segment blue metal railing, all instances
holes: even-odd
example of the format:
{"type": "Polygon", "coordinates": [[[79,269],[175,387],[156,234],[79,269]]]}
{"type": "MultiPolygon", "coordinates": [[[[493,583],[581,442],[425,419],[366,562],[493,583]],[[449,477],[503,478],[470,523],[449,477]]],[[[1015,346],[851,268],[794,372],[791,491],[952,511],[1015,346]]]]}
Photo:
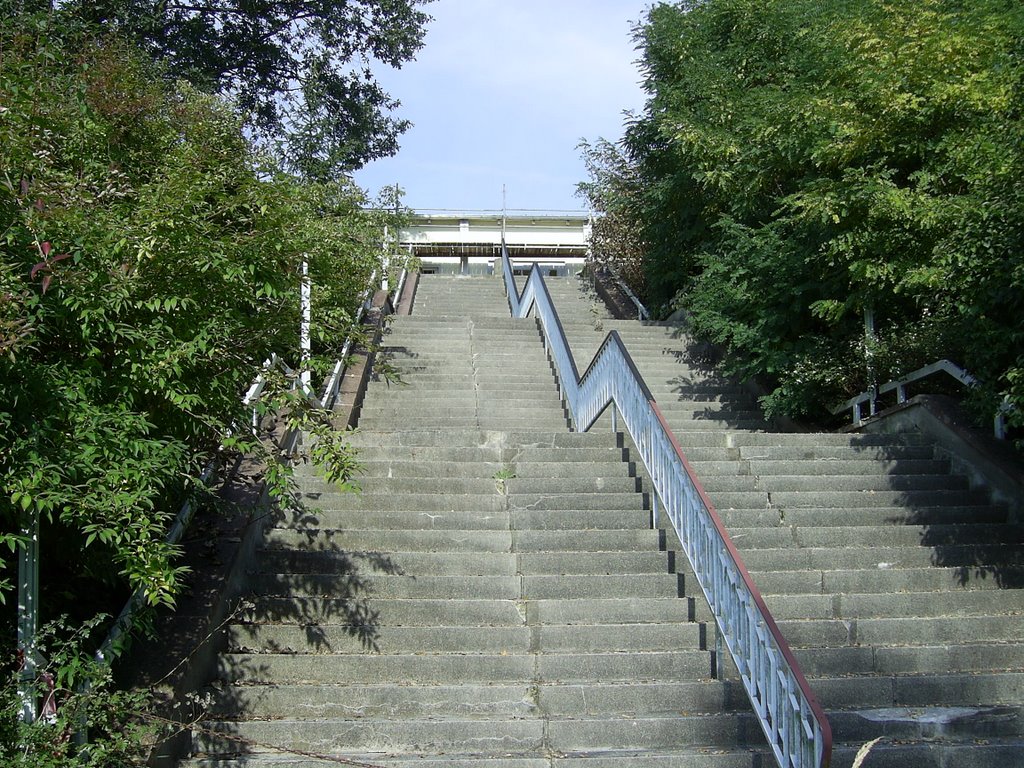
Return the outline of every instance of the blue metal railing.
{"type": "Polygon", "coordinates": [[[581,378],[541,272],[534,267],[521,294],[517,290],[508,251],[502,244],[503,275],[512,316],[525,318],[532,309],[539,323],[576,431],[587,431],[606,408],[613,407],[613,418],[620,417],[638,450],[654,486],[654,516],[659,500],[671,521],[714,616],[722,643],[731,655],[760,724],[779,765],[785,768],[823,768],[831,762],[832,738],[829,723],[715,509],[690,466],[651,393],[615,330],[610,333],[581,378]]]}

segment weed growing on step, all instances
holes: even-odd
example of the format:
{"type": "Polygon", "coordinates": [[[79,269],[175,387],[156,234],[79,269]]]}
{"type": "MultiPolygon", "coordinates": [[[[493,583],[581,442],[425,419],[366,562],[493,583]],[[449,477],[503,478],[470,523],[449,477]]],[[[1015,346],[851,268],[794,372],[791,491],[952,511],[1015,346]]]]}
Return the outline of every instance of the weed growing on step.
{"type": "Polygon", "coordinates": [[[501,495],[506,495],[507,493],[506,481],[517,477],[515,472],[510,466],[506,466],[494,473],[493,477],[496,483],[497,492],[501,495]]]}

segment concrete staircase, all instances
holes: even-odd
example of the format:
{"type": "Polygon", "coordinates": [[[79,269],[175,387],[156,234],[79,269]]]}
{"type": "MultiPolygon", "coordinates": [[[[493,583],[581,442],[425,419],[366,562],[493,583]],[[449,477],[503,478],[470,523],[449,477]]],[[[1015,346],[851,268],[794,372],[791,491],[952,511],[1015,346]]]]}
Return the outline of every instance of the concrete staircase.
{"type": "MultiPolygon", "coordinates": [[[[990,503],[986,493],[951,473],[949,461],[921,436],[802,434],[772,432],[748,391],[719,377],[700,360],[699,349],[680,327],[613,320],[596,312],[593,298],[573,280],[548,282],[581,372],[609,330],[618,330],[732,536],[830,718],[837,743],[835,764],[848,765],[857,746],[881,737],[864,766],[1024,766],[1024,673],[1024,554],[1020,527],[1008,524],[1006,509],[990,503]]],[[[607,428],[607,415],[593,429],[607,428]]]]}
{"type": "MultiPolygon", "coordinates": [[[[626,440],[599,424],[591,434],[570,434],[534,321],[510,321],[499,279],[425,277],[412,316],[396,319],[386,337],[393,380],[374,381],[353,439],[363,463],[360,495],[341,493],[310,471],[301,475],[306,511],[280,517],[268,532],[252,582],[251,602],[230,628],[207,718],[195,728],[190,768],[309,768],[341,764],[475,768],[761,768],[774,765],[736,679],[713,679],[713,634],[706,608],[671,532],[649,524],[648,486],[626,440]]],[[[573,278],[547,281],[583,370],[606,331],[618,327],[722,516],[831,719],[837,742],[833,766],[851,766],[859,746],[879,737],[863,767],[1024,766],[1021,713],[1024,691],[1020,531],[980,491],[972,490],[922,438],[772,433],[747,392],[698,364],[691,341],[677,328],[611,320],[573,278]]]]}
{"type": "Polygon", "coordinates": [[[372,382],[353,441],[361,453],[360,494],[343,493],[309,470],[300,474],[304,510],[281,514],[267,533],[252,580],[251,600],[230,627],[207,717],[195,727],[190,767],[299,768],[343,764],[475,768],[755,768],[771,764],[761,734],[735,681],[713,680],[707,609],[668,532],[651,528],[648,502],[619,437],[608,433],[570,434],[534,320],[510,320],[499,279],[426,276],[420,284],[413,315],[396,319],[385,338],[389,379],[372,382]]]}

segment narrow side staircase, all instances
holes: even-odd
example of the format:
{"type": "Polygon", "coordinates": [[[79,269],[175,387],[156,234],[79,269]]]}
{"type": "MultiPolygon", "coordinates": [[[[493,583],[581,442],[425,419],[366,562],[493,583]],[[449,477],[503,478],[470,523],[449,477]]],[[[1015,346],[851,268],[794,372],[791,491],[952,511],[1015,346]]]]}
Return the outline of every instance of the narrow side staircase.
{"type": "MultiPolygon", "coordinates": [[[[1021,527],[1010,523],[1006,509],[991,502],[986,492],[951,471],[949,459],[922,435],[802,434],[773,431],[749,391],[717,375],[681,325],[612,320],[576,280],[547,281],[581,372],[609,330],[618,330],[722,519],[829,716],[837,743],[835,765],[850,765],[860,745],[879,739],[862,766],[1024,766],[1024,548],[1021,527]]],[[[606,414],[594,429],[609,428],[606,414]]]]}
{"type": "Polygon", "coordinates": [[[195,728],[189,768],[299,768],[343,764],[472,768],[762,768],[772,761],[737,683],[714,679],[713,636],[706,606],[667,531],[651,527],[649,501],[619,435],[570,433],[535,321],[509,319],[499,279],[423,277],[412,316],[396,319],[385,338],[390,376],[372,383],[352,442],[361,450],[361,493],[344,493],[308,470],[300,476],[305,511],[281,514],[267,533],[251,583],[250,604],[230,626],[208,717],[195,728]]]}

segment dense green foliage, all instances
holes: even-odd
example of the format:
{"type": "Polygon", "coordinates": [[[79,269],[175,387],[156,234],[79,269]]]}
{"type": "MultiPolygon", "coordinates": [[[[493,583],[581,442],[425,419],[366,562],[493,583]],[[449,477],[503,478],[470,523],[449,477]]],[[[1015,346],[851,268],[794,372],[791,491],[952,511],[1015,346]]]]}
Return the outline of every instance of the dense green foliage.
{"type": "Polygon", "coordinates": [[[58,710],[31,724],[21,723],[17,692],[12,680],[0,681],[0,761],[10,768],[123,768],[145,765],[149,747],[161,736],[174,731],[167,722],[152,715],[153,707],[149,692],[118,689],[113,681],[109,666],[96,662],[90,651],[91,635],[101,630],[109,617],[101,615],[80,623],[60,618],[42,628],[38,636],[38,647],[48,660],[52,675],[38,681],[38,700],[59,702],[58,710]],[[86,751],[78,747],[73,736],[84,724],[88,725],[91,741],[86,751]]]}
{"type": "MultiPolygon", "coordinates": [[[[90,577],[113,588],[119,584],[141,589],[151,604],[171,602],[181,576],[163,539],[169,519],[186,496],[195,492],[200,469],[233,424],[247,421],[239,400],[271,352],[297,363],[300,263],[307,257],[314,288],[315,352],[329,354],[340,347],[358,296],[376,265],[385,221],[362,209],[363,195],[348,183],[309,185],[265,168],[244,137],[241,120],[230,106],[183,84],[170,89],[128,42],[50,13],[7,22],[0,31],[0,507],[0,539],[15,547],[21,514],[41,515],[45,567],[62,562],[64,583],[44,578],[43,609],[57,609],[71,579],[90,577]]],[[[90,603],[79,595],[73,609],[86,612],[90,603]]]]}
{"type": "Polygon", "coordinates": [[[1024,8],[1013,0],[852,0],[709,0],[655,6],[638,32],[649,100],[627,130],[623,145],[629,169],[604,193],[639,232],[646,249],[647,297],[655,304],[684,308],[698,333],[722,346],[735,373],[765,376],[777,386],[766,402],[772,412],[821,415],[823,408],[869,386],[868,359],[879,381],[947,356],[981,377],[989,410],[1003,393],[1024,407],[1024,200],[1020,180],[1024,171],[1024,8]],[[874,313],[879,336],[865,341],[864,313],[874,313]]]}
{"type": "Polygon", "coordinates": [[[398,68],[413,57],[422,45],[427,15],[417,7],[431,0],[82,0],[0,0],[0,19],[12,9],[47,10],[56,5],[65,17],[115,32],[132,41],[162,65],[168,78],[187,80],[202,91],[229,96],[246,115],[249,128],[276,150],[289,169],[319,180],[332,179],[397,150],[397,138],[410,124],[391,115],[398,103],[383,90],[372,73],[374,62],[398,68]]]}

